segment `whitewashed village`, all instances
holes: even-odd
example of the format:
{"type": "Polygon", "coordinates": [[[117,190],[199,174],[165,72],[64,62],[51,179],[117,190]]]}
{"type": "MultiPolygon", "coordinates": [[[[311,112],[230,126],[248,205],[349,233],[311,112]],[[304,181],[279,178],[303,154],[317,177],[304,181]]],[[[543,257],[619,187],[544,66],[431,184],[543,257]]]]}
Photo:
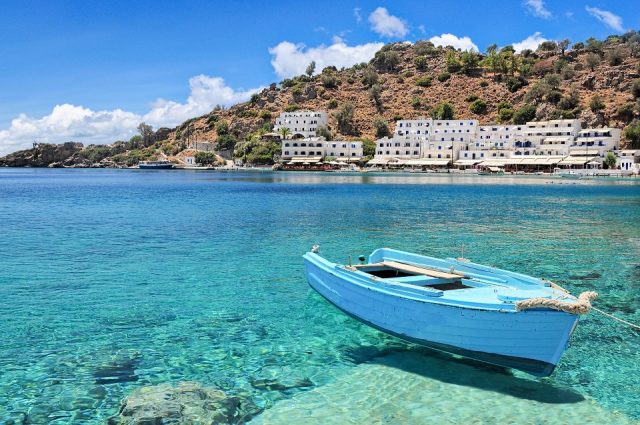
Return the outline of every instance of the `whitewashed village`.
{"type": "Polygon", "coordinates": [[[584,128],[581,119],[568,119],[528,122],[523,125],[481,125],[475,119],[443,120],[420,118],[396,121],[393,136],[376,140],[374,158],[365,158],[362,141],[328,140],[318,134],[318,129],[328,125],[327,113],[323,111],[282,112],[276,120],[273,135],[279,135],[281,142],[280,166],[284,169],[295,170],[337,169],[343,171],[385,171],[400,170],[418,172],[505,173],[568,173],[604,175],[637,175],[640,171],[640,150],[620,150],[621,130],[616,127],[584,128]]]}

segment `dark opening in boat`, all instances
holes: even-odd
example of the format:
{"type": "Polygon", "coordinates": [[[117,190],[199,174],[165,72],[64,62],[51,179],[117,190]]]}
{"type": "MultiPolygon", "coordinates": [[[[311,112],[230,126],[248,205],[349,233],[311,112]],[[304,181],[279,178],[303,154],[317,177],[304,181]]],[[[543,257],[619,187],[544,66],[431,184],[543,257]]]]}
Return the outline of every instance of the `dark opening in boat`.
{"type": "Polygon", "coordinates": [[[384,278],[392,278],[413,276],[417,276],[417,274],[405,272],[395,269],[388,267],[379,267],[370,269],[360,268],[360,270],[377,277],[384,278]]]}
{"type": "Polygon", "coordinates": [[[442,291],[457,290],[461,289],[472,288],[472,286],[465,285],[462,281],[463,276],[451,273],[403,264],[391,265],[384,263],[366,264],[354,266],[359,270],[363,272],[382,279],[389,279],[394,282],[424,287],[431,287],[442,291]]]}

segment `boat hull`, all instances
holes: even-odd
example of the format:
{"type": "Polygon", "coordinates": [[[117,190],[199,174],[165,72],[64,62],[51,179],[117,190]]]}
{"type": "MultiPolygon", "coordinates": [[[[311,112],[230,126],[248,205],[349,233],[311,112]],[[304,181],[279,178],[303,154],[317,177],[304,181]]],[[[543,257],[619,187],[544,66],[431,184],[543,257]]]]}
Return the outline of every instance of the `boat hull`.
{"type": "Polygon", "coordinates": [[[146,165],[140,164],[138,167],[141,169],[173,169],[175,165],[171,164],[151,165],[146,165]]]}
{"type": "Polygon", "coordinates": [[[331,303],[348,315],[374,328],[407,341],[435,349],[496,365],[517,369],[538,376],[548,376],[553,372],[567,344],[570,335],[577,321],[577,316],[562,312],[546,310],[531,310],[523,312],[514,312],[453,306],[413,297],[404,297],[349,278],[338,269],[329,267],[321,261],[314,261],[313,257],[305,256],[305,270],[310,286],[331,303]]]}

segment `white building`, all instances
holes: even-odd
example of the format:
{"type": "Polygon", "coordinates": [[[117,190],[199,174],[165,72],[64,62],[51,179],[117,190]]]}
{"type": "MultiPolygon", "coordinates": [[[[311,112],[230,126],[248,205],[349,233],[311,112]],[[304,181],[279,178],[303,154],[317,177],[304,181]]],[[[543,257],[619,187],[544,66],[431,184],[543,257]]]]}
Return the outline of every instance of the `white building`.
{"type": "Polygon", "coordinates": [[[529,155],[568,155],[569,147],[581,129],[581,121],[577,119],[567,119],[563,120],[535,121],[528,122],[522,127],[520,139],[516,141],[514,148],[514,156],[529,155]]]}
{"type": "Polygon", "coordinates": [[[286,139],[281,142],[282,160],[305,160],[308,162],[317,162],[326,157],[333,157],[337,160],[358,161],[362,159],[363,155],[363,143],[359,141],[325,141],[324,138],[315,137],[306,139],[286,139]]]}
{"type": "Polygon", "coordinates": [[[514,148],[515,142],[521,138],[522,132],[522,126],[518,125],[490,125],[486,126],[478,126],[476,132],[472,137],[470,141],[459,153],[457,159],[465,161],[480,159],[484,160],[491,159],[509,158],[514,148]]]}
{"type": "Polygon", "coordinates": [[[589,129],[581,130],[573,142],[569,150],[569,154],[573,156],[577,155],[605,157],[606,152],[618,150],[620,141],[621,133],[620,129],[605,127],[607,128],[589,129]]]}
{"type": "Polygon", "coordinates": [[[616,166],[621,170],[626,171],[630,171],[636,174],[640,174],[640,150],[621,150],[617,158],[617,162],[616,166]]]}
{"type": "MultiPolygon", "coordinates": [[[[564,166],[573,167],[587,165],[599,167],[606,152],[619,150],[620,130],[611,128],[591,129],[581,130],[582,122],[578,120],[554,120],[535,122],[529,122],[524,125],[493,125],[479,126],[477,120],[435,120],[421,118],[414,120],[402,120],[398,121],[392,138],[384,138],[377,140],[375,157],[369,164],[374,165],[404,166],[421,165],[446,166],[452,161],[455,166],[474,167],[480,164],[496,166],[515,165],[529,167],[538,167],[564,166]]],[[[632,159],[623,159],[624,164],[631,163],[632,159]]]]}
{"type": "Polygon", "coordinates": [[[276,119],[276,123],[274,127],[274,131],[277,132],[282,128],[289,128],[291,138],[306,138],[315,137],[318,126],[327,126],[328,120],[327,112],[321,111],[296,111],[294,112],[284,112],[276,119]]]}
{"type": "Polygon", "coordinates": [[[414,158],[420,158],[420,156],[422,141],[413,139],[408,136],[400,136],[400,138],[390,138],[386,137],[376,140],[376,156],[380,157],[397,158],[407,159],[414,158]]]}

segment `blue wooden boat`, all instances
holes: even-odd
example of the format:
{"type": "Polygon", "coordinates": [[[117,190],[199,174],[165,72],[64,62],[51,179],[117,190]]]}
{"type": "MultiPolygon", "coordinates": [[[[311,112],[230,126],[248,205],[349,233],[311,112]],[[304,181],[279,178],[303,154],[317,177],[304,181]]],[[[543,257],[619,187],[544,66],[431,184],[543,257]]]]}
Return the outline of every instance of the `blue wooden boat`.
{"type": "Polygon", "coordinates": [[[172,169],[174,168],[174,164],[170,161],[166,160],[157,160],[155,161],[139,161],[138,166],[141,169],[172,169]]]}
{"type": "Polygon", "coordinates": [[[343,312],[372,327],[405,340],[450,353],[497,365],[521,370],[537,376],[549,376],[559,361],[577,324],[579,316],[590,309],[589,301],[598,295],[592,291],[575,297],[550,281],[474,263],[462,258],[438,259],[386,248],[375,250],[367,259],[360,257],[362,264],[344,265],[333,263],[322,257],[315,248],[304,255],[305,271],[310,286],[343,312]]]}

